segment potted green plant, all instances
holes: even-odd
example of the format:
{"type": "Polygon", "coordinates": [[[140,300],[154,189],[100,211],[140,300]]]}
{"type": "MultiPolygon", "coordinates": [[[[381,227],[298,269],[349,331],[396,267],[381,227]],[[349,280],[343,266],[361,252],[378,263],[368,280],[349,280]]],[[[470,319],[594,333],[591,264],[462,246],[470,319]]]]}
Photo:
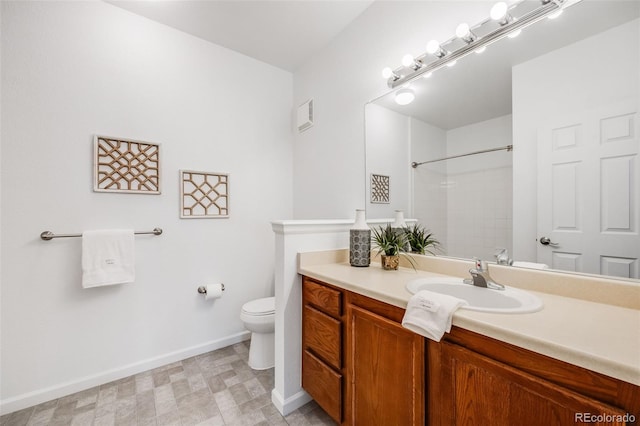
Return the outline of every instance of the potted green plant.
{"type": "MultiPolygon", "coordinates": [[[[377,249],[377,254],[381,254],[381,264],[384,270],[397,270],[399,265],[400,255],[405,253],[405,248],[407,245],[406,234],[397,232],[388,224],[385,226],[381,226],[372,229],[372,237],[377,249]]],[[[409,257],[407,257],[408,261],[413,265],[413,260],[409,257]]]]}
{"type": "Polygon", "coordinates": [[[427,253],[435,255],[434,251],[440,249],[440,243],[430,232],[421,225],[416,223],[412,226],[403,228],[406,241],[410,245],[412,253],[417,253],[423,255],[427,253]]]}

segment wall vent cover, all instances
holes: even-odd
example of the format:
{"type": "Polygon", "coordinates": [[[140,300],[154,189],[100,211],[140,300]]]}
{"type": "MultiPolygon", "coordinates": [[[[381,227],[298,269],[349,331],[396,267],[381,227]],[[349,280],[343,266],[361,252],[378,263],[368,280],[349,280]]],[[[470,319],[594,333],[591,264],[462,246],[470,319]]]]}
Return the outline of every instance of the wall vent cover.
{"type": "Polygon", "coordinates": [[[302,132],[313,126],[313,99],[310,99],[298,107],[297,114],[297,125],[299,132],[302,132]]]}

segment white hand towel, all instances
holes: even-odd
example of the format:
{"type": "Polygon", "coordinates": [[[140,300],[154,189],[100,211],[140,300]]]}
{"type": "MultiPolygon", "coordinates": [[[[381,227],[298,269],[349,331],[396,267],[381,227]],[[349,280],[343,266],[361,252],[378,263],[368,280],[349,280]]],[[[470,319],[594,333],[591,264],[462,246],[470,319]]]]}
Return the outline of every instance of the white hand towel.
{"type": "Polygon", "coordinates": [[[82,263],[83,277],[82,282],[83,288],[128,283],[135,281],[134,236],[133,230],[117,229],[113,230],[103,230],[85,231],[82,235],[82,263]]]}
{"type": "Polygon", "coordinates": [[[408,303],[405,314],[402,321],[402,326],[414,332],[437,342],[440,341],[445,332],[450,332],[453,313],[460,307],[468,304],[466,301],[455,297],[425,290],[422,290],[412,296],[408,303]]]}

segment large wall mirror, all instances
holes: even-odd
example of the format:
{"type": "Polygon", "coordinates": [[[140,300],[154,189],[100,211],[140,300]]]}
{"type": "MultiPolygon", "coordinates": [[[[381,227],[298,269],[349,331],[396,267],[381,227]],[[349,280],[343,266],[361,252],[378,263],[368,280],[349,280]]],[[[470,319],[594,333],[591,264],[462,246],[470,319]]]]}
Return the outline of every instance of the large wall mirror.
{"type": "Polygon", "coordinates": [[[489,46],[483,54],[472,54],[426,78],[420,77],[409,84],[417,98],[408,105],[397,105],[393,91],[365,105],[367,218],[391,217],[398,208],[432,231],[443,245],[442,256],[494,260],[495,252],[504,248],[514,260],[567,271],[640,279],[640,72],[640,1],[594,1],[586,0],[569,7],[557,20],[545,19],[525,29],[516,39],[505,38],[489,46]]]}

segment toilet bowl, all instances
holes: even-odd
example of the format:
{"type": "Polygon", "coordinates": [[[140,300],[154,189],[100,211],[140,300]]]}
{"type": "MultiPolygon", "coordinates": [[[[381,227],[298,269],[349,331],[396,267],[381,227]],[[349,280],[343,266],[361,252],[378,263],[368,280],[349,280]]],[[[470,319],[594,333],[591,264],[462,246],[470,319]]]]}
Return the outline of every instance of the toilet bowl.
{"type": "Polygon", "coordinates": [[[262,370],[274,367],[275,363],[274,331],[275,329],[275,297],[268,297],[249,301],[242,306],[240,317],[244,324],[245,328],[251,332],[251,336],[248,365],[255,370],[262,370]]]}

